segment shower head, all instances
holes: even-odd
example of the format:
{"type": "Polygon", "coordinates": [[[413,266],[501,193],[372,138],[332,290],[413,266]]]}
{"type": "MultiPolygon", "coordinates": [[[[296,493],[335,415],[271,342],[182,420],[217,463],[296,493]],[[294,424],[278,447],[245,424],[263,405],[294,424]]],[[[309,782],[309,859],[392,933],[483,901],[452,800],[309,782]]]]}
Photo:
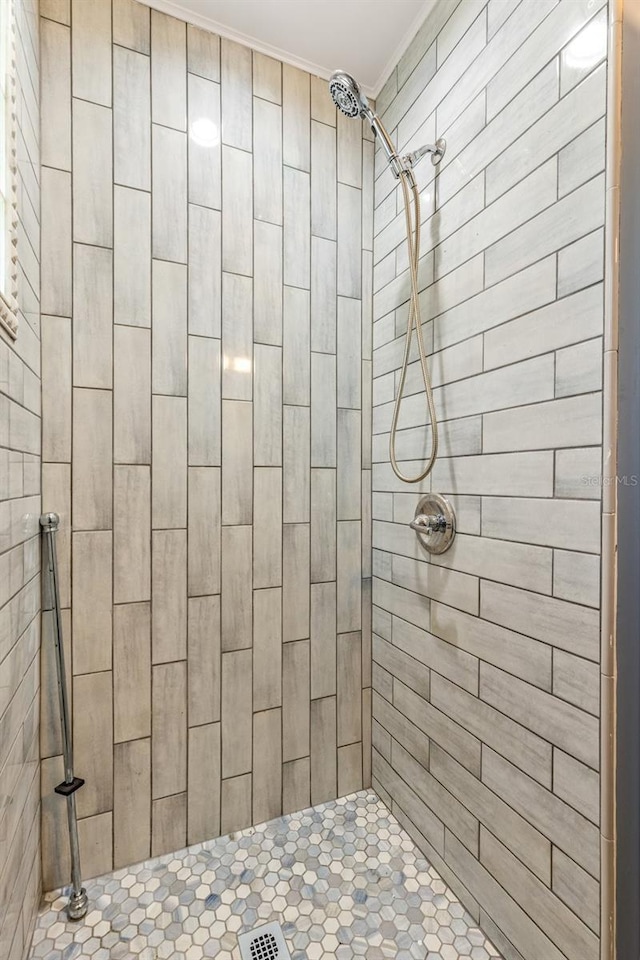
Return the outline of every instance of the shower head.
{"type": "Polygon", "coordinates": [[[353,77],[341,70],[337,70],[330,76],[329,85],[330,93],[335,104],[342,113],[351,118],[369,116],[371,113],[366,96],[361,91],[359,86],[353,77]]]}

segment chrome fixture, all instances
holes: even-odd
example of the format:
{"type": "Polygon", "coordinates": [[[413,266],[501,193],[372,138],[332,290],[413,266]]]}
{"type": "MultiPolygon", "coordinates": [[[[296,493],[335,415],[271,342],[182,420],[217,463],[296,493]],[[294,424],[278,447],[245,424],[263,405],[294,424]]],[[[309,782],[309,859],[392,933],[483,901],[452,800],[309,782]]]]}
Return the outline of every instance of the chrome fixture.
{"type": "Polygon", "coordinates": [[[431,554],[442,554],[450,548],[455,535],[455,512],[449,501],[442,495],[431,493],[424,496],[417,505],[414,518],[409,525],[416,533],[423,547],[431,554]]]}
{"type": "Polygon", "coordinates": [[[446,147],[445,139],[438,139],[435,144],[423,146],[403,157],[399,156],[391,139],[380,119],[371,108],[366,97],[353,77],[342,70],[335,70],[329,81],[329,89],[335,104],[342,113],[351,118],[361,117],[369,123],[375,135],[380,142],[395,177],[399,179],[403,173],[408,172],[426,155],[430,153],[433,165],[437,165],[443,157],[446,147]]]}
{"type": "Polygon", "coordinates": [[[43,553],[46,557],[43,567],[46,575],[42,610],[53,613],[53,636],[55,648],[65,777],[63,782],[54,788],[55,792],[66,798],[71,867],[71,888],[66,912],[70,920],[80,920],[86,915],[88,907],[88,895],[82,886],[75,795],[76,791],[84,784],[84,780],[75,776],[73,770],[73,755],[71,731],[66,684],[61,611],[60,604],[55,536],[61,522],[57,513],[46,513],[39,518],[43,537],[43,553]]]}
{"type": "Polygon", "coordinates": [[[443,157],[446,147],[445,141],[440,139],[434,144],[423,146],[404,156],[400,156],[382,122],[369,105],[366,97],[353,77],[341,70],[337,70],[330,76],[329,89],[335,104],[346,116],[353,118],[360,117],[368,122],[385,153],[393,174],[402,184],[405,215],[411,292],[404,353],[391,424],[389,445],[390,459],[393,471],[400,480],[409,483],[417,483],[429,475],[436,461],[438,449],[438,428],[430,376],[424,344],[420,314],[418,283],[418,269],[420,254],[420,197],[413,170],[415,166],[425,155],[430,154],[433,164],[437,165],[443,157]],[[431,427],[431,451],[424,469],[417,476],[406,476],[401,471],[396,459],[396,438],[400,411],[414,328],[416,335],[420,363],[431,427]],[[413,214],[411,204],[411,195],[413,199],[413,214]]]}

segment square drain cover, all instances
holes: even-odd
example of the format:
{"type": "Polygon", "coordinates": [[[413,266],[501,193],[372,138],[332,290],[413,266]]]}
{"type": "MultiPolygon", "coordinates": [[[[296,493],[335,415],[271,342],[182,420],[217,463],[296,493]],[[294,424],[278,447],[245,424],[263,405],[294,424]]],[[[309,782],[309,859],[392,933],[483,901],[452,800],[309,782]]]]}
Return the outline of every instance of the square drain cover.
{"type": "Polygon", "coordinates": [[[238,934],[238,943],[243,960],[290,960],[290,954],[286,944],[280,924],[276,921],[243,933],[238,934]]]}

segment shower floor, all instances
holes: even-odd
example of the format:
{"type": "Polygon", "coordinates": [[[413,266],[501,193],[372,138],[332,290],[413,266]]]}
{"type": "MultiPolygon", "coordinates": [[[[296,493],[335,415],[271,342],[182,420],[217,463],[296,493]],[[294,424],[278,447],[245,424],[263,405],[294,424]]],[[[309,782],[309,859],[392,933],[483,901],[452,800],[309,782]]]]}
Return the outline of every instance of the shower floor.
{"type": "Polygon", "coordinates": [[[47,895],[34,933],[31,957],[52,960],[129,960],[198,960],[215,956],[221,960],[240,960],[236,934],[274,920],[280,921],[293,960],[348,960],[355,955],[376,960],[488,960],[500,955],[382,802],[370,791],[363,791],[277,820],[105,875],[86,884],[90,905],[88,916],[78,924],[68,922],[64,913],[65,897],[58,892],[47,895]]]}

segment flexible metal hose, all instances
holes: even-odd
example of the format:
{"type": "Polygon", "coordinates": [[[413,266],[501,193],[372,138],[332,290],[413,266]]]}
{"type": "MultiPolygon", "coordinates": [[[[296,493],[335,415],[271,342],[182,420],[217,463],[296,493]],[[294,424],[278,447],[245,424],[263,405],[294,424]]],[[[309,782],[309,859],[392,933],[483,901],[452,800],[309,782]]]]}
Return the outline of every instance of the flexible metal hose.
{"type": "Polygon", "coordinates": [[[394,405],[389,443],[390,461],[395,474],[401,480],[408,483],[416,483],[426,478],[431,471],[437,458],[438,446],[438,428],[430,375],[423,341],[418,292],[418,270],[420,247],[420,204],[419,193],[413,172],[405,169],[400,176],[403,193],[406,227],[411,291],[404,354],[399,382],[394,405]],[[418,350],[431,426],[431,451],[424,470],[414,477],[405,476],[399,468],[396,457],[396,434],[405,383],[414,325],[416,332],[418,350]],[[415,227],[412,221],[410,189],[413,195],[415,227]]]}

